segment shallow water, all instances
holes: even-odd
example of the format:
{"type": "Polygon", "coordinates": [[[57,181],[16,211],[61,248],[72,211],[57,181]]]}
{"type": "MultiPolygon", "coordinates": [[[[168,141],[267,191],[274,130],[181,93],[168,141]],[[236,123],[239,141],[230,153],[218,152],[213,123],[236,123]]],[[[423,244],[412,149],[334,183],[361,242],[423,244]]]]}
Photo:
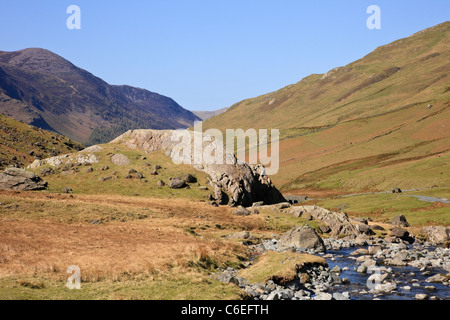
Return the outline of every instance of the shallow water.
{"type": "Polygon", "coordinates": [[[415,294],[426,294],[430,297],[435,296],[445,300],[450,300],[450,286],[443,285],[442,283],[428,283],[424,281],[429,277],[438,274],[447,274],[445,270],[434,268],[428,268],[425,270],[431,273],[425,276],[416,268],[409,266],[400,267],[398,266],[386,266],[386,268],[392,268],[392,272],[395,276],[394,280],[387,280],[390,282],[395,281],[398,288],[390,293],[376,294],[371,293],[367,283],[371,273],[364,274],[358,273],[355,268],[359,267],[355,260],[350,258],[349,253],[357,249],[349,248],[336,251],[330,250],[326,252],[333,254],[334,261],[329,258],[326,259],[330,269],[337,265],[341,268],[348,267],[349,271],[341,271],[340,278],[348,278],[351,284],[346,284],[336,285],[330,288],[330,293],[339,292],[349,292],[352,300],[371,300],[375,298],[382,300],[415,300],[415,294]],[[425,286],[432,286],[436,289],[432,290],[426,289],[425,286]],[[412,287],[409,291],[401,288],[405,286],[412,287]],[[413,282],[420,285],[413,286],[413,282]],[[409,275],[413,273],[416,275],[409,275]]]}

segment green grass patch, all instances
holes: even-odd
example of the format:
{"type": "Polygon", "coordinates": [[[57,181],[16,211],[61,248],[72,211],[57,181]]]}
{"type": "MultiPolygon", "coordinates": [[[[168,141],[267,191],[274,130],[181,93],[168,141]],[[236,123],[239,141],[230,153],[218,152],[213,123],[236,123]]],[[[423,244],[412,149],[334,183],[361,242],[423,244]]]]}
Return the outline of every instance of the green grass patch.
{"type": "Polygon", "coordinates": [[[344,197],[338,197],[320,200],[316,202],[317,205],[333,211],[337,211],[341,210],[350,214],[369,217],[376,221],[385,222],[390,221],[395,215],[404,215],[412,226],[421,226],[431,224],[450,225],[450,205],[446,204],[426,202],[413,197],[408,197],[407,194],[434,196],[440,196],[445,195],[448,189],[436,190],[431,189],[418,192],[411,192],[403,194],[382,194],[360,195],[344,197]]]}
{"type": "Polygon", "coordinates": [[[205,274],[187,273],[189,274],[173,274],[146,278],[141,280],[117,281],[105,281],[89,283],[81,283],[81,289],[75,289],[71,290],[67,288],[65,282],[38,278],[26,278],[8,277],[0,279],[0,299],[3,300],[236,300],[241,298],[241,291],[236,285],[228,285],[212,279],[205,274]]]}
{"type": "Polygon", "coordinates": [[[305,264],[310,263],[326,265],[325,259],[317,256],[306,254],[302,254],[290,252],[268,252],[257,258],[257,261],[250,267],[241,271],[239,275],[253,283],[264,283],[270,280],[272,280],[277,283],[287,283],[298,278],[298,273],[305,264]]]}
{"type": "MultiPolygon", "coordinates": [[[[72,194],[113,195],[169,198],[204,199],[212,191],[199,189],[199,186],[208,186],[208,174],[196,170],[190,165],[175,165],[170,158],[161,151],[147,153],[129,149],[119,145],[102,145],[103,151],[94,153],[80,153],[85,155],[92,154],[99,158],[99,163],[94,163],[90,166],[81,165],[65,170],[64,165],[54,169],[55,173],[42,178],[49,183],[47,192],[60,193],[66,188],[72,189],[72,194]],[[170,178],[181,177],[191,173],[197,178],[197,182],[190,184],[190,189],[171,189],[167,184],[170,178]],[[122,166],[113,164],[110,158],[111,154],[123,154],[129,158],[131,164],[122,166]],[[140,179],[136,178],[136,173],[130,173],[131,168],[144,176],[140,179]],[[155,165],[162,167],[157,171],[158,175],[152,175],[155,165]],[[159,187],[156,183],[160,180],[166,182],[165,186],[159,187]],[[107,170],[101,169],[108,166],[107,170]],[[92,168],[93,172],[87,172],[92,168]]],[[[32,170],[38,174],[44,168],[49,165],[32,170]]],[[[78,153],[73,156],[75,160],[78,153]]]]}

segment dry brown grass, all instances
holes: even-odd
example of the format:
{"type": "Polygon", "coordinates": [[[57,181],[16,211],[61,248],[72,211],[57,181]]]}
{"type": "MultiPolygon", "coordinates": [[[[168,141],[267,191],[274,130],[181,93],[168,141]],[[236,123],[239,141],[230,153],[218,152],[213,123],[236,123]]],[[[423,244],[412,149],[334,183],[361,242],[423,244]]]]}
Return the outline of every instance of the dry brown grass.
{"type": "Polygon", "coordinates": [[[205,268],[212,264],[220,264],[238,261],[237,257],[247,254],[243,246],[224,239],[220,235],[244,229],[251,230],[262,226],[261,217],[239,217],[231,214],[229,208],[225,207],[216,208],[201,202],[178,199],[164,199],[109,196],[75,196],[35,193],[0,192],[0,202],[14,203],[18,205],[17,209],[6,209],[0,205],[0,277],[19,275],[36,276],[59,280],[67,280],[66,268],[71,265],[79,265],[83,282],[93,282],[107,280],[135,279],[141,277],[147,277],[176,268],[182,270],[200,265],[205,268]],[[82,220],[76,220],[76,213],[82,210],[90,211],[94,220],[98,211],[113,210],[126,213],[131,209],[135,212],[151,209],[152,214],[145,219],[111,221],[96,225],[86,222],[90,220],[88,213],[84,213],[82,220]],[[39,215],[30,211],[44,203],[47,207],[43,213],[39,215]],[[75,216],[71,222],[67,223],[67,216],[75,216]]]}

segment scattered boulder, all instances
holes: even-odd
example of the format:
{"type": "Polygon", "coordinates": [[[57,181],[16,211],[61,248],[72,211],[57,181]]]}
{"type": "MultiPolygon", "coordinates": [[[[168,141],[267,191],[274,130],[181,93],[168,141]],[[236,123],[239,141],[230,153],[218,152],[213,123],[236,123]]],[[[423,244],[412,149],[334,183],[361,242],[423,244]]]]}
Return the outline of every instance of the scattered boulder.
{"type": "Polygon", "coordinates": [[[284,198],[292,205],[308,200],[308,197],[306,196],[288,195],[284,195],[284,198]]]}
{"type": "Polygon", "coordinates": [[[65,187],[62,191],[62,193],[64,193],[68,194],[73,192],[73,189],[68,187],[65,187]]]}
{"type": "Polygon", "coordinates": [[[191,174],[188,174],[184,176],[183,179],[186,183],[195,183],[197,182],[197,178],[191,174]]]}
{"type": "Polygon", "coordinates": [[[243,216],[247,216],[251,214],[251,212],[245,208],[241,206],[238,206],[234,211],[233,209],[233,213],[236,215],[243,216]]]}
{"type": "Polygon", "coordinates": [[[39,176],[32,172],[27,171],[23,169],[9,167],[2,173],[0,173],[0,189],[5,190],[30,191],[28,190],[42,190],[47,188],[47,182],[41,179],[39,176]]]}
{"type": "Polygon", "coordinates": [[[304,249],[309,250],[316,252],[326,252],[326,247],[323,241],[320,236],[318,236],[314,229],[306,224],[293,228],[281,236],[279,243],[281,246],[288,247],[292,247],[304,249]]]}
{"type": "Polygon", "coordinates": [[[237,233],[236,233],[230,236],[229,238],[232,239],[249,239],[250,237],[250,233],[247,231],[242,231],[237,233]]]}
{"type": "Polygon", "coordinates": [[[369,246],[368,249],[368,254],[371,255],[375,255],[378,251],[382,250],[381,246],[377,245],[373,246],[369,246]]]}
{"type": "Polygon", "coordinates": [[[358,233],[368,235],[374,235],[375,233],[371,228],[369,225],[363,223],[359,223],[355,225],[355,228],[358,233]]]}
{"type": "Polygon", "coordinates": [[[141,172],[137,172],[135,176],[135,178],[140,180],[144,178],[144,176],[141,172]]]}
{"type": "Polygon", "coordinates": [[[179,178],[173,178],[169,180],[168,185],[170,188],[174,189],[178,189],[185,188],[186,186],[186,182],[183,180],[179,178]]]}
{"type": "Polygon", "coordinates": [[[331,236],[339,236],[350,235],[355,233],[355,227],[351,223],[348,217],[345,213],[341,212],[332,212],[326,209],[316,206],[298,206],[290,208],[290,212],[295,216],[306,216],[307,213],[316,220],[320,220],[331,229],[331,236]]]}
{"type": "Polygon", "coordinates": [[[55,172],[52,168],[44,168],[40,170],[40,175],[42,176],[46,176],[52,174],[56,173],[55,172]]]}
{"type": "Polygon", "coordinates": [[[292,205],[288,202],[283,202],[281,203],[275,204],[274,207],[279,210],[290,208],[292,205]]]}
{"type": "Polygon", "coordinates": [[[391,235],[397,238],[399,238],[403,240],[408,240],[409,238],[409,232],[406,230],[398,227],[394,227],[396,228],[391,229],[391,235]]]}
{"type": "Polygon", "coordinates": [[[109,167],[108,166],[104,166],[100,169],[103,171],[105,171],[109,170],[109,167]]]}
{"type": "Polygon", "coordinates": [[[91,154],[87,155],[78,154],[77,159],[76,159],[79,164],[87,164],[98,163],[99,161],[99,160],[96,156],[91,154]]]}
{"type": "Polygon", "coordinates": [[[396,226],[403,227],[410,227],[409,223],[407,221],[405,216],[403,215],[398,215],[393,218],[392,217],[391,224],[392,224],[396,226]]]}
{"type": "Polygon", "coordinates": [[[446,276],[440,274],[436,274],[436,275],[429,277],[425,280],[428,283],[440,283],[444,282],[447,278],[446,276]]]}
{"type": "Polygon", "coordinates": [[[397,187],[392,189],[392,193],[402,193],[402,190],[399,188],[397,187]]]}
{"type": "Polygon", "coordinates": [[[156,183],[157,186],[160,187],[164,187],[165,186],[165,182],[161,180],[158,180],[156,183]]]}
{"type": "Polygon", "coordinates": [[[127,156],[126,156],[122,154],[115,154],[111,156],[111,159],[112,163],[113,163],[120,166],[127,165],[128,165],[131,163],[127,156]]]}
{"type": "Polygon", "coordinates": [[[426,300],[428,299],[428,295],[426,294],[416,294],[415,297],[416,300],[426,300]]]}

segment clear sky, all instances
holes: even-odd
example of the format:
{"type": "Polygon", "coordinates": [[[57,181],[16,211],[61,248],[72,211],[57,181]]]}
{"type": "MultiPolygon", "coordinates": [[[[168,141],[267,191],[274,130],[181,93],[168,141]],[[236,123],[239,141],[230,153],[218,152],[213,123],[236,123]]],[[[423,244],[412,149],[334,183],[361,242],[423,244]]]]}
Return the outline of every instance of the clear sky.
{"type": "Polygon", "coordinates": [[[444,0],[327,0],[313,1],[291,0],[144,0],[115,1],[93,0],[17,0],[11,1],[1,0],[0,5],[0,51],[13,51],[31,47],[40,47],[53,51],[111,84],[126,84],[143,88],[171,97],[188,110],[213,110],[229,106],[241,100],[274,91],[298,81],[312,73],[324,73],[336,67],[345,65],[364,56],[377,47],[407,36],[450,19],[450,0],[444,0]],[[74,4],[81,8],[81,30],[69,30],[65,24],[70,15],[66,13],[67,7],[74,4]],[[369,30],[365,24],[370,15],[366,11],[370,5],[378,5],[381,10],[381,30],[369,30]]]}

